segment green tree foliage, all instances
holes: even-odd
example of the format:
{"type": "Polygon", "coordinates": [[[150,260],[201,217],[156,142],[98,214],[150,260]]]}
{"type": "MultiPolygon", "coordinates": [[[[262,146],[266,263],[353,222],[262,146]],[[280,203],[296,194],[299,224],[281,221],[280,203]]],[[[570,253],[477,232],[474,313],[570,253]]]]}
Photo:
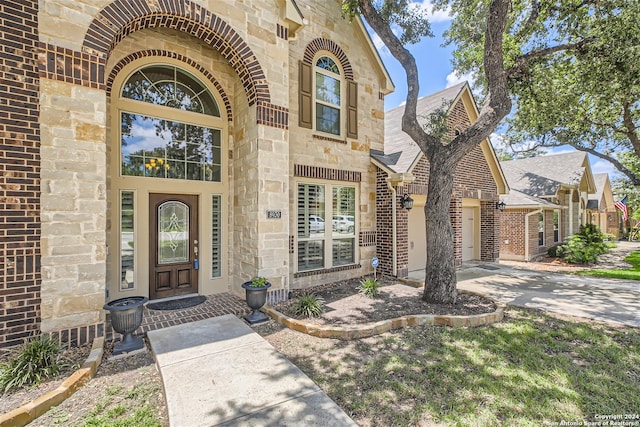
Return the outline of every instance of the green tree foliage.
{"type": "Polygon", "coordinates": [[[615,55],[616,50],[609,50],[601,44],[601,35],[610,24],[628,26],[630,22],[616,20],[621,13],[615,8],[621,0],[435,0],[436,8],[450,10],[454,18],[451,28],[446,34],[447,42],[456,44],[454,64],[460,73],[473,72],[485,93],[478,120],[450,141],[445,141],[439,129],[424,129],[417,119],[417,102],[419,91],[418,71],[415,59],[405,45],[432,34],[424,10],[408,0],[342,0],[343,12],[347,16],[362,15],[405,70],[408,90],[402,124],[402,128],[422,150],[430,164],[427,202],[425,208],[428,253],[423,299],[430,302],[455,303],[457,295],[452,229],[449,214],[455,171],[459,162],[493,132],[498,125],[511,111],[513,99],[522,102],[519,96],[536,83],[536,77],[546,73],[559,74],[567,62],[578,61],[581,57],[615,55]]]}
{"type": "MultiPolygon", "coordinates": [[[[517,151],[534,139],[542,147],[569,145],[610,162],[635,185],[640,185],[640,176],[637,171],[626,167],[620,156],[630,152],[640,157],[640,111],[640,2],[625,0],[596,1],[550,2],[544,1],[534,2],[549,23],[554,15],[567,17],[558,25],[546,25],[532,30],[570,43],[585,40],[577,49],[558,51],[552,55],[536,58],[518,79],[511,80],[510,88],[517,101],[516,113],[509,123],[508,137],[517,151]]],[[[473,64],[468,55],[478,49],[471,44],[458,54],[458,65],[462,67],[473,64]]],[[[517,53],[518,39],[513,38],[514,49],[517,53]]],[[[529,2],[519,2],[516,7],[522,8],[529,2]]]]}

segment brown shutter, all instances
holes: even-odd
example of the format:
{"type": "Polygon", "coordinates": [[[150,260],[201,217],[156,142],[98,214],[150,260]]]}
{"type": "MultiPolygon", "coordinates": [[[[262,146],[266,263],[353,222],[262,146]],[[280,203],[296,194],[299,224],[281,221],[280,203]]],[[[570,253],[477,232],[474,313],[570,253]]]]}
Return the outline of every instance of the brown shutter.
{"type": "Polygon", "coordinates": [[[352,138],[358,138],[358,133],[357,124],[358,120],[357,109],[357,101],[358,97],[357,90],[357,83],[353,81],[347,81],[347,137],[352,138]]]}
{"type": "Polygon", "coordinates": [[[299,127],[312,129],[313,125],[312,110],[312,101],[313,103],[312,92],[313,88],[312,81],[312,69],[311,65],[303,62],[304,61],[299,61],[299,127]]]}

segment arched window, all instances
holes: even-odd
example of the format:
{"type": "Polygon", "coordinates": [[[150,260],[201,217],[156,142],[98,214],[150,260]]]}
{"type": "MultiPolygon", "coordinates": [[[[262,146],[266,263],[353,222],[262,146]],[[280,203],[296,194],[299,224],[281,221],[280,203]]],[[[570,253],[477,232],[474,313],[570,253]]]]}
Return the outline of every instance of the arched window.
{"type": "Polygon", "coordinates": [[[205,84],[192,75],[181,69],[171,65],[150,65],[139,69],[131,75],[123,86],[118,104],[120,109],[121,137],[122,175],[187,180],[220,182],[222,173],[221,154],[222,125],[220,109],[214,96],[205,84]]]}
{"type": "Polygon", "coordinates": [[[326,54],[320,54],[313,62],[309,63],[300,60],[299,91],[299,126],[304,128],[313,129],[317,131],[343,137],[354,138],[358,137],[357,125],[358,121],[357,104],[358,96],[357,83],[352,80],[347,80],[344,71],[333,56],[326,54]]]}
{"type": "Polygon", "coordinates": [[[336,135],[340,135],[341,131],[341,108],[342,104],[341,87],[341,76],[339,68],[333,59],[327,56],[321,56],[316,60],[315,67],[315,125],[316,130],[336,135]]]}

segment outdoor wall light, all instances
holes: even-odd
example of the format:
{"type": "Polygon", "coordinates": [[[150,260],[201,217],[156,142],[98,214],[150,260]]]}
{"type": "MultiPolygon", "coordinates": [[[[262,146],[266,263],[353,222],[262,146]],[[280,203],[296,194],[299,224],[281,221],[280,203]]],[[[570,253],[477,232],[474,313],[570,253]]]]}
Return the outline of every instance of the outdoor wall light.
{"type": "Polygon", "coordinates": [[[503,211],[506,209],[506,203],[502,202],[504,201],[498,201],[500,202],[496,202],[496,209],[502,212],[503,211]]]}
{"type": "Polygon", "coordinates": [[[406,193],[400,198],[401,206],[407,210],[411,210],[413,208],[413,204],[414,200],[407,194],[406,193]]]}

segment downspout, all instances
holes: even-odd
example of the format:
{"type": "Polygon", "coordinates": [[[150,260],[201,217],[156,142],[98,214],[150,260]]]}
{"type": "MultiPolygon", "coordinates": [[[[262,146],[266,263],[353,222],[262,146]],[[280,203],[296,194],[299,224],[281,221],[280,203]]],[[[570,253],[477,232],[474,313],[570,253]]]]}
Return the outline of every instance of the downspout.
{"type": "Polygon", "coordinates": [[[393,277],[397,277],[397,219],[396,215],[397,203],[397,193],[396,188],[392,185],[391,180],[388,176],[385,180],[392,194],[392,253],[392,273],[393,277]]]}
{"type": "Polygon", "coordinates": [[[540,215],[543,211],[543,209],[541,206],[540,208],[525,215],[525,255],[525,261],[529,262],[529,217],[536,214],[540,215]]]}

